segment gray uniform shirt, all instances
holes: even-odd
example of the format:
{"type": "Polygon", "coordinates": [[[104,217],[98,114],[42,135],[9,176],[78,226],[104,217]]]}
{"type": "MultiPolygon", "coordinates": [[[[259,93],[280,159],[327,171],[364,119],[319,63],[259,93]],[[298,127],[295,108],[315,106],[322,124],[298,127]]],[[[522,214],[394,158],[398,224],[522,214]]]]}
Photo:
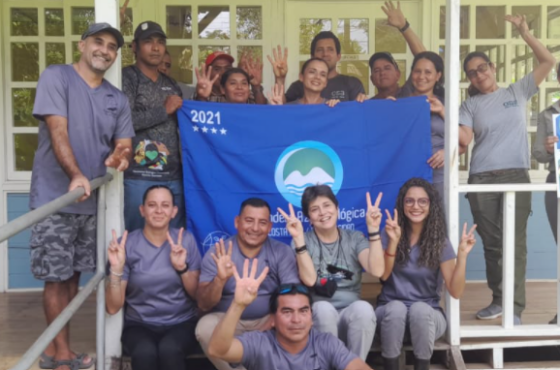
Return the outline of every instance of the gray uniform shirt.
{"type": "MultiPolygon", "coordinates": [[[[145,323],[158,326],[178,324],[197,317],[197,304],[186,292],[181,277],[172,266],[170,258],[171,246],[167,241],[159,247],[154,245],[146,239],[141,228],[128,234],[126,246],[126,260],[123,272],[122,280],[127,281],[125,300],[125,320],[145,323]]],[[[194,236],[188,231],[183,231],[182,245],[187,251],[187,261],[190,271],[196,271],[200,270],[201,259],[194,236]]],[[[169,233],[174,241],[178,240],[179,229],[170,229],[169,233]]]]}
{"type": "Polygon", "coordinates": [[[532,72],[520,80],[506,88],[501,88],[489,94],[480,94],[469,98],[461,105],[459,121],[461,125],[467,126],[473,129],[475,142],[470,163],[470,175],[493,170],[530,168],[526,121],[526,108],[527,102],[538,90],[532,72]]]}
{"type": "Polygon", "coordinates": [[[340,237],[338,241],[334,243],[324,243],[320,242],[313,231],[305,232],[305,243],[312,259],[315,269],[319,271],[318,276],[318,284],[322,279],[335,278],[338,287],[334,295],[330,298],[313,294],[314,301],[329,301],[336,309],[342,309],[348,306],[352,303],[360,299],[362,273],[363,269],[359,261],[358,256],[362,251],[369,248],[369,243],[361,232],[340,229],[340,237]],[[328,263],[348,270],[354,273],[352,280],[341,279],[328,273],[327,268],[328,263]],[[321,258],[321,248],[323,253],[321,258]]]}
{"type": "Polygon", "coordinates": [[[142,73],[135,65],[124,68],[122,72],[123,91],[129,99],[132,115],[133,124],[136,135],[132,142],[133,150],[133,159],[125,173],[125,179],[137,179],[153,181],[169,181],[182,179],[180,145],[177,118],[176,114],[168,115],[164,105],[166,98],[170,95],[177,95],[182,97],[181,89],[172,78],[160,73],[158,79],[154,82],[142,73]]]}
{"type": "MultiPolygon", "coordinates": [[[[560,114],[560,101],[558,101],[547,108],[538,115],[537,124],[537,129],[536,138],[532,148],[532,153],[539,163],[548,163],[548,170],[552,172],[555,171],[554,158],[554,154],[551,154],[546,150],[545,143],[547,136],[553,136],[552,116],[556,114],[560,114]]],[[[560,131],[556,133],[560,136],[560,131]]]]}
{"type": "MultiPolygon", "coordinates": [[[[37,208],[68,192],[70,180],[55,157],[49,131],[44,118],[50,115],[66,117],[68,138],[76,161],[83,175],[90,180],[105,175],[106,169],[104,162],[112,150],[114,140],[133,137],[134,133],[131,120],[131,114],[127,99],[122,92],[105,80],[97,88],[91,88],[76,71],[72,65],[51,65],[44,70],[39,79],[33,113],[34,117],[39,120],[39,137],[33,165],[30,196],[30,208],[37,208]]],[[[60,210],[61,213],[84,214],[96,214],[97,210],[96,191],[83,202],[75,203],[60,210]]]]}
{"type": "MultiPolygon", "coordinates": [[[[360,80],[355,77],[340,74],[335,77],[328,80],[326,88],[321,92],[321,96],[328,100],[333,99],[338,99],[341,101],[354,101],[360,93],[365,93],[363,86],[360,80]]],[[[286,101],[289,102],[302,98],[304,94],[304,89],[302,81],[297,80],[291,84],[286,94],[286,101]]]]}
{"type": "Polygon", "coordinates": [[[341,341],[330,333],[322,333],[312,328],[310,332],[307,345],[299,354],[291,354],[284,350],[279,344],[276,338],[275,330],[269,330],[264,332],[256,331],[245,333],[238,337],[243,347],[243,352],[242,365],[248,370],[343,370],[358,356],[350,352],[341,341]]]}

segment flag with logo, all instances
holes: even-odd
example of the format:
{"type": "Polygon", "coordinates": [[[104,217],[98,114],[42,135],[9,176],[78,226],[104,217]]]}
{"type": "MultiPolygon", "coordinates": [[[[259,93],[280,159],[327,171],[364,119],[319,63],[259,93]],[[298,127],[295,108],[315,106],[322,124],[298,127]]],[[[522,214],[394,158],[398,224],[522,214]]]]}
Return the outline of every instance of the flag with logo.
{"type": "Polygon", "coordinates": [[[362,103],[352,102],[341,103],[333,108],[323,105],[292,105],[282,106],[248,105],[186,101],[178,112],[182,144],[184,188],[189,230],[193,232],[204,252],[221,238],[235,234],[234,220],[243,201],[250,197],[260,197],[270,203],[273,226],[270,236],[289,243],[290,237],[285,227],[285,221],[276,208],[288,209],[288,203],[292,203],[306,230],[310,225],[301,211],[301,195],[307,186],[325,184],[331,187],[339,202],[339,227],[365,231],[366,192],[370,191],[374,200],[379,192],[383,192],[382,209],[393,209],[400,185],[412,177],[421,177],[431,180],[432,171],[427,162],[431,154],[431,134],[429,105],[423,97],[397,100],[373,100],[362,103]]]}

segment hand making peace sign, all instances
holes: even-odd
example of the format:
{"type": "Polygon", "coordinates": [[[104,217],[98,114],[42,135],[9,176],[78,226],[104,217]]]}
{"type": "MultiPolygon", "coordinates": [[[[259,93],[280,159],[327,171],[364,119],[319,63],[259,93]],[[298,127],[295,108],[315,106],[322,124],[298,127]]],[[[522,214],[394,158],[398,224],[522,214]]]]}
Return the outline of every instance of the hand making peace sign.
{"type": "Polygon", "coordinates": [[[125,247],[127,239],[128,233],[127,231],[124,231],[120,242],[119,244],[117,237],[116,232],[113,228],[112,233],[112,238],[107,252],[111,270],[112,271],[118,274],[122,273],[125,264],[126,258],[126,254],[125,247]]]}
{"type": "Polygon", "coordinates": [[[366,222],[369,233],[374,233],[379,231],[380,224],[382,219],[382,215],[379,207],[383,194],[381,191],[378,195],[375,204],[372,205],[370,193],[367,191],[366,196],[367,211],[366,222]]]}
{"type": "Polygon", "coordinates": [[[184,230],[182,227],[179,231],[178,240],[176,244],[168,231],[167,233],[167,238],[171,248],[170,258],[173,268],[178,271],[181,271],[185,269],[187,264],[187,250],[183,247],[182,242],[184,230]]]}
{"type": "Polygon", "coordinates": [[[296,217],[294,209],[292,205],[293,204],[289,204],[289,209],[290,213],[289,215],[280,208],[277,208],[278,210],[286,220],[286,228],[292,237],[297,247],[302,247],[305,243],[303,226],[300,220],[296,217]]]}
{"type": "Polygon", "coordinates": [[[398,221],[398,213],[396,209],[394,209],[394,215],[392,218],[389,210],[385,210],[387,217],[385,225],[385,231],[389,239],[394,242],[399,242],[401,235],[401,228],[398,221]]]}
{"type": "Polygon", "coordinates": [[[464,225],[461,239],[458,250],[458,254],[462,254],[465,258],[469,254],[473,247],[477,243],[474,235],[477,225],[475,223],[472,227],[467,234],[467,224],[465,221],[464,225]]]}

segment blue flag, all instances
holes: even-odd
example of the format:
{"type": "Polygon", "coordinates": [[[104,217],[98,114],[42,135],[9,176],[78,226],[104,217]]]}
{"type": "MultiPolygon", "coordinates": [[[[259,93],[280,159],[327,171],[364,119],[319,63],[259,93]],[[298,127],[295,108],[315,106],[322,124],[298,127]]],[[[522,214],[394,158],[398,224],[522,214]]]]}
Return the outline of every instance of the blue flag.
{"type": "Polygon", "coordinates": [[[193,232],[204,252],[221,238],[236,234],[234,220],[243,201],[250,197],[259,197],[269,202],[272,209],[271,218],[273,226],[270,236],[290,244],[291,239],[285,227],[285,221],[276,207],[288,210],[288,202],[293,205],[306,230],[311,227],[301,211],[301,196],[305,187],[319,183],[331,186],[339,201],[339,227],[365,231],[366,191],[370,192],[373,200],[383,191],[381,209],[393,209],[400,185],[412,177],[420,177],[431,180],[432,171],[427,162],[432,153],[429,105],[424,97],[395,100],[384,100],[340,103],[333,108],[323,105],[293,105],[283,106],[245,105],[186,101],[178,113],[183,152],[184,188],[189,230],[193,232]]]}

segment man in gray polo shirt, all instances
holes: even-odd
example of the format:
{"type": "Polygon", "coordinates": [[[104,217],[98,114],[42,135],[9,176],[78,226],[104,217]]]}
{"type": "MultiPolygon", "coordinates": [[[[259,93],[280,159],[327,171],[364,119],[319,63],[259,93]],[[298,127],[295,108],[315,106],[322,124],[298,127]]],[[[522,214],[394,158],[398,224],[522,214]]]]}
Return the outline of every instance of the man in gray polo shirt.
{"type": "MultiPolygon", "coordinates": [[[[90,26],[79,43],[80,60],[72,65],[51,65],[43,72],[38,83],[33,115],[39,120],[39,142],[34,161],[31,184],[30,207],[35,209],[78,187],[84,188],[85,194],[78,202],[65,208],[34,225],[31,232],[31,270],[35,277],[45,281],[44,298],[44,309],[48,325],[55,319],[76,295],[78,288],[80,273],[94,271],[96,266],[96,221],[97,203],[96,194],[90,190],[90,180],[105,175],[107,167],[114,167],[121,171],[127,169],[131,152],[131,138],[134,134],[128,102],[124,94],[103,78],[105,71],[111,67],[124,40],[119,31],[106,23],[98,23],[90,26]]],[[[93,360],[85,354],[77,355],[70,350],[68,336],[68,325],[58,334],[42,355],[40,365],[44,368],[70,369],[76,361],[82,369],[93,365],[93,360]]]]}
{"type": "MultiPolygon", "coordinates": [[[[206,355],[211,335],[219,321],[232,303],[236,282],[232,279],[234,266],[241,272],[245,259],[259,260],[261,269],[268,268],[270,272],[258,291],[258,295],[253,303],[248,306],[236,328],[237,333],[256,330],[264,330],[270,327],[268,304],[271,294],[282,284],[299,282],[295,253],[291,247],[268,237],[272,226],[270,219],[270,206],[264,200],[257,198],[249,198],[242,203],[239,214],[235,219],[235,224],[238,234],[226,241],[222,240],[207,252],[203,258],[197,296],[198,306],[202,311],[212,311],[200,319],[196,329],[196,335],[206,355]]],[[[218,370],[227,370],[231,368],[227,363],[216,358],[208,357],[218,370]]]]}

